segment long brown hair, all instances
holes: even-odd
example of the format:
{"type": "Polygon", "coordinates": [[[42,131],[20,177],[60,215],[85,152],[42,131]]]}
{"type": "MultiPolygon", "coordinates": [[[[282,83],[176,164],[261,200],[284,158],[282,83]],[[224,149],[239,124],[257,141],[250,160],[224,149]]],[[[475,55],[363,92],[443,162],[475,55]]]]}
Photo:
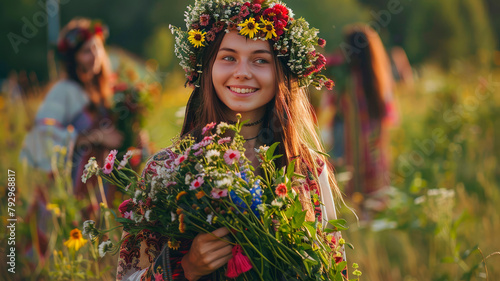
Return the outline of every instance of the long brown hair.
{"type": "Polygon", "coordinates": [[[351,68],[357,68],[361,73],[362,84],[367,102],[368,112],[371,119],[382,120],[387,115],[385,101],[386,95],[391,91],[392,83],[390,64],[389,59],[382,42],[379,36],[372,28],[365,24],[355,24],[345,28],[344,32],[347,43],[355,48],[359,51],[353,53],[350,64],[351,68]]]}
{"type": "MultiPolygon", "coordinates": [[[[274,99],[269,102],[261,131],[258,139],[265,144],[270,145],[275,142],[279,142],[278,153],[286,156],[277,159],[277,166],[287,165],[294,158],[302,159],[310,165],[316,177],[320,162],[315,160],[320,159],[323,163],[327,163],[328,175],[330,185],[337,199],[341,199],[341,195],[333,175],[333,169],[325,157],[316,151],[325,152],[318,136],[317,129],[313,121],[314,113],[311,109],[307,91],[299,86],[297,77],[286,68],[286,62],[274,54],[273,59],[275,67],[277,82],[277,90],[274,99]]],[[[221,43],[225,33],[221,33],[216,38],[205,50],[200,81],[200,87],[195,88],[192,93],[186,109],[186,113],[181,135],[190,134],[197,139],[201,139],[201,130],[204,125],[213,122],[229,121],[224,113],[225,106],[216,94],[212,79],[212,68],[221,43]]],[[[302,170],[302,165],[296,165],[298,172],[304,174],[308,171],[302,170]]]]}
{"type": "MultiPolygon", "coordinates": [[[[84,41],[73,48],[69,48],[64,54],[60,54],[63,69],[68,78],[78,83],[88,92],[91,103],[91,109],[95,109],[100,105],[110,109],[111,103],[110,98],[112,94],[110,82],[111,70],[110,61],[105,49],[104,50],[104,57],[100,72],[95,76],[91,82],[97,89],[97,91],[90,89],[90,85],[82,81],[78,74],[77,69],[76,55],[83,45],[84,41]]],[[[89,29],[92,23],[91,19],[83,18],[73,18],[61,31],[58,37],[63,38],[76,29],[89,29]]]]}

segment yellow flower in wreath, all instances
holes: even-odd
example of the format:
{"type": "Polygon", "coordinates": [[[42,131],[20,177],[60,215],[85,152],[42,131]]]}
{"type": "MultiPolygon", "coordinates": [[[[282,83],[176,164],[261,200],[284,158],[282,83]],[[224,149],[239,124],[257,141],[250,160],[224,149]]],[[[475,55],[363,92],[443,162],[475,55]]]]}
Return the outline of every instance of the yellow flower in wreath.
{"type": "Polygon", "coordinates": [[[251,17],[248,19],[244,21],[246,22],[238,24],[238,26],[242,27],[242,28],[239,33],[244,36],[247,36],[247,34],[249,38],[253,38],[257,32],[261,29],[258,24],[255,23],[255,19],[252,17],[251,17]]]}
{"type": "Polygon", "coordinates": [[[202,47],[204,47],[203,42],[205,42],[205,37],[206,33],[196,29],[193,29],[188,32],[189,35],[188,40],[189,40],[191,44],[193,44],[195,48],[202,47]]]}
{"type": "Polygon", "coordinates": [[[265,20],[261,18],[261,30],[263,30],[264,31],[266,35],[265,39],[267,40],[277,36],[276,31],[272,22],[265,20]]]}

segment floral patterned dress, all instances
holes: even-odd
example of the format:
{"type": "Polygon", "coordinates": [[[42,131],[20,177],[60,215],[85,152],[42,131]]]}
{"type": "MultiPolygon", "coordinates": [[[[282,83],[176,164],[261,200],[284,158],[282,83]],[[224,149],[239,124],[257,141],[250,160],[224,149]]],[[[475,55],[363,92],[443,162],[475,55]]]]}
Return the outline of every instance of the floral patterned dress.
{"type": "MultiPolygon", "coordinates": [[[[189,251],[192,240],[182,240],[179,247],[172,250],[170,246],[164,246],[169,242],[167,237],[149,230],[144,230],[136,235],[132,235],[124,232],[124,241],[121,246],[119,253],[117,272],[117,280],[138,280],[143,281],[156,280],[186,280],[181,263],[182,257],[189,251]]],[[[317,201],[314,206],[311,202],[311,193],[314,192],[321,196],[323,190],[330,190],[326,175],[323,171],[325,167],[323,162],[318,161],[318,167],[322,167],[317,170],[319,175],[318,180],[315,180],[310,166],[306,161],[302,161],[303,168],[307,170],[308,174],[304,183],[297,191],[303,204],[303,208],[308,211],[307,216],[314,221],[315,217],[319,220],[328,221],[326,215],[330,219],[335,219],[334,206],[330,206],[330,210],[324,210],[317,201]],[[333,209],[333,217],[331,213],[333,209]]],[[[147,180],[157,175],[158,171],[169,157],[167,149],[163,149],[149,159],[141,176],[147,180]]],[[[340,233],[337,233],[332,240],[331,246],[336,247],[340,237],[340,233]]],[[[198,280],[214,280],[210,274],[198,280]]],[[[343,257],[336,258],[336,263],[345,260],[345,251],[343,257]]],[[[344,272],[345,277],[348,272],[344,272]]],[[[321,198],[325,198],[324,194],[321,198]]]]}

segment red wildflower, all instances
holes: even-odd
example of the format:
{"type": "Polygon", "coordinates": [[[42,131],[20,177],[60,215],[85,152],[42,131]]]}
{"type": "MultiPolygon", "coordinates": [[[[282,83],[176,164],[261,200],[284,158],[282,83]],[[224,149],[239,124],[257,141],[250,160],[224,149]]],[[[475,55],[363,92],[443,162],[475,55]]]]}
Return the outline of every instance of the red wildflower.
{"type": "Polygon", "coordinates": [[[277,195],[281,197],[285,197],[288,191],[286,185],[283,183],[282,183],[277,186],[275,191],[277,195]]]}
{"type": "Polygon", "coordinates": [[[324,83],[325,87],[329,90],[332,90],[335,84],[334,83],[331,79],[329,79],[324,83]]]}
{"type": "Polygon", "coordinates": [[[216,33],[221,32],[224,27],[225,23],[222,21],[218,21],[214,23],[212,29],[213,32],[216,33]]]}
{"type": "Polygon", "coordinates": [[[318,41],[318,45],[323,48],[324,48],[326,44],[326,40],[321,38],[319,38],[318,41]]]}
{"type": "MultiPolygon", "coordinates": [[[[248,6],[244,5],[244,7],[243,5],[240,11],[239,16],[239,17],[244,18],[250,14],[250,12],[248,6]]],[[[248,1],[247,3],[249,4],[248,1]]]]}
{"type": "Polygon", "coordinates": [[[210,16],[211,15],[206,14],[202,14],[200,17],[200,25],[203,26],[207,26],[209,24],[210,16]]]}
{"type": "Polygon", "coordinates": [[[251,6],[251,9],[253,13],[259,13],[261,10],[261,5],[259,4],[255,4],[251,6]]]}
{"type": "Polygon", "coordinates": [[[128,206],[131,201],[133,200],[130,199],[128,199],[124,201],[119,205],[119,211],[122,215],[123,216],[128,210],[128,206]]]}
{"type": "Polygon", "coordinates": [[[205,39],[209,42],[214,41],[216,36],[215,37],[215,33],[212,31],[208,31],[206,35],[205,34],[205,39]]]}

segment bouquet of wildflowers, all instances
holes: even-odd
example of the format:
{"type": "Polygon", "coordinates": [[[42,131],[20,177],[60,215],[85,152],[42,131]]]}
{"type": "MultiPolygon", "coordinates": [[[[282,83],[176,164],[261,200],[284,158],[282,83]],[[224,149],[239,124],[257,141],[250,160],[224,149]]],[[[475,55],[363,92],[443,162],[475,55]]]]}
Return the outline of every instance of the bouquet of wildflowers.
{"type": "MultiPolygon", "coordinates": [[[[169,248],[176,249],[182,239],[193,239],[198,233],[211,232],[221,227],[227,227],[231,232],[230,243],[234,244],[233,255],[227,266],[215,272],[217,280],[222,280],[226,277],[241,280],[343,280],[342,270],[347,266],[341,257],[341,243],[337,243],[333,233],[343,228],[341,220],[329,221],[331,228],[324,230],[318,219],[307,221],[299,196],[295,190],[304,176],[295,173],[294,160],[286,167],[277,168],[273,161],[282,155],[273,155],[278,143],[257,149],[264,176],[256,176],[250,162],[244,155],[244,139],[239,133],[244,123],[238,115],[238,123],[231,125],[223,122],[217,125],[213,123],[206,125],[202,132],[204,138],[198,143],[190,136],[177,140],[174,145],[164,151],[160,164],[155,163],[146,167],[146,172],[142,178],[126,167],[127,155],[120,161],[111,153],[102,169],[97,167],[91,159],[82,179],[86,180],[95,173],[121,188],[132,197],[124,202],[119,207],[122,218],[117,218],[126,231],[134,235],[145,228],[169,237],[169,248]]],[[[86,227],[83,231],[98,236],[98,231],[92,227],[86,227]]],[[[320,205],[318,195],[314,194],[311,199],[320,205]]],[[[112,251],[111,243],[107,242],[108,251],[112,251]]]]}

